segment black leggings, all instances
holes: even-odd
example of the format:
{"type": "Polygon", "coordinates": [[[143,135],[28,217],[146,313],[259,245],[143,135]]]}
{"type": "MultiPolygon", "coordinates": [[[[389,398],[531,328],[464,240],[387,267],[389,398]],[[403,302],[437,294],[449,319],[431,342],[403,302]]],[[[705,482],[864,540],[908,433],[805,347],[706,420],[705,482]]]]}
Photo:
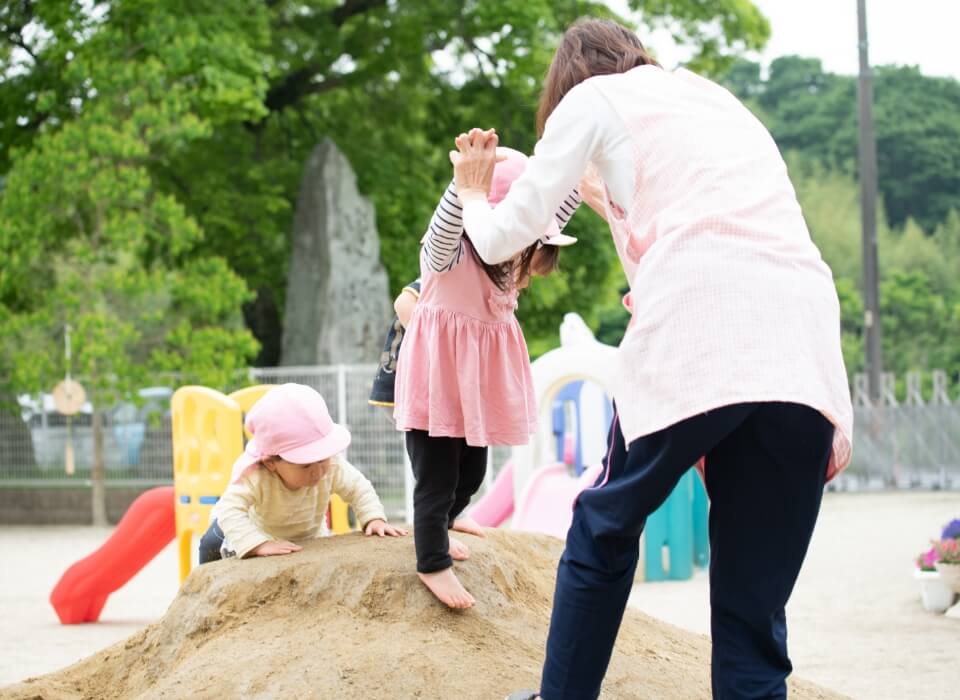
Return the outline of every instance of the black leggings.
{"type": "Polygon", "coordinates": [[[414,529],[417,571],[421,573],[432,573],[451,567],[448,532],[454,520],[466,507],[483,482],[487,461],[487,447],[468,446],[464,438],[432,437],[422,430],[406,431],[406,445],[416,482],[414,490],[414,529]]]}

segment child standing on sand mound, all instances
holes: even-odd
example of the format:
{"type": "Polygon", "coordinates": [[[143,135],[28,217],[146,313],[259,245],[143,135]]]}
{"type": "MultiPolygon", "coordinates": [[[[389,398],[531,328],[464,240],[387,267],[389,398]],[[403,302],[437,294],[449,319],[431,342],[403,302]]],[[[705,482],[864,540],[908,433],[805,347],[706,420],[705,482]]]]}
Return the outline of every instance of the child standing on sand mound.
{"type": "MultiPolygon", "coordinates": [[[[580,201],[573,195],[539,239],[515,257],[495,266],[481,262],[460,219],[461,207],[455,186],[451,184],[438,204],[421,249],[421,295],[409,323],[398,358],[395,394],[395,417],[398,429],[406,431],[406,445],[416,480],[414,495],[414,529],[418,576],[438,599],[452,608],[469,608],[475,601],[453,573],[452,563],[470,556],[464,544],[448,537],[449,528],[482,536],[481,528],[468,519],[457,519],[484,480],[488,445],[525,445],[537,427],[537,410],[526,342],[514,312],[519,291],[528,285],[531,275],[548,275],[556,268],[560,248],[577,240],[559,232],[580,201]]],[[[527,156],[510,149],[499,149],[502,159],[495,167],[489,201],[495,206],[526,166],[527,156]]]]}

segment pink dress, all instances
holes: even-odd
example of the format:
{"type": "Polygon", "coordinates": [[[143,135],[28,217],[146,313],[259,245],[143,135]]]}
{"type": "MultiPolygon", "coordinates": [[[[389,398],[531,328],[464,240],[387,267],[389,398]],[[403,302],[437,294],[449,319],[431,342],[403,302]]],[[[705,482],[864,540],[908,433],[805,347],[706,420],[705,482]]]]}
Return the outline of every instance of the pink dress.
{"type": "Polygon", "coordinates": [[[406,332],[398,359],[395,394],[395,417],[398,430],[419,429],[434,437],[463,437],[470,446],[525,445],[537,427],[537,410],[527,346],[514,312],[517,305],[517,290],[501,292],[490,280],[469,243],[465,243],[461,261],[447,272],[435,272],[421,261],[422,288],[420,297],[406,332]]]}

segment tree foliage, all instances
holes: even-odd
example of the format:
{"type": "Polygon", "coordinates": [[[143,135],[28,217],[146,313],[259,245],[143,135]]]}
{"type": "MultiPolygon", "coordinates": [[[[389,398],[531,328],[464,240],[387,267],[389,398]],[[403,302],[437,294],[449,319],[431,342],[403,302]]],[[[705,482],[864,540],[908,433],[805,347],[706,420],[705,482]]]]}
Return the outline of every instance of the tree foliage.
{"type": "MultiPolygon", "coordinates": [[[[882,209],[878,211],[878,245],[880,268],[880,302],[883,369],[901,375],[912,370],[947,369],[955,380],[960,376],[960,313],[960,217],[953,211],[932,233],[927,234],[910,218],[899,230],[888,225],[882,209]]],[[[834,273],[841,305],[844,359],[850,374],[864,370],[861,231],[858,184],[850,174],[827,169],[821,164],[792,153],[787,162],[812,236],[834,273]]]]}
{"type": "MultiPolygon", "coordinates": [[[[0,208],[0,252],[8,262],[0,273],[0,320],[38,355],[52,358],[27,372],[15,353],[0,369],[0,383],[27,381],[46,386],[57,371],[54,349],[65,317],[76,318],[79,355],[90,340],[90,372],[110,369],[114,388],[122,375],[134,383],[159,370],[229,369],[251,359],[252,337],[238,322],[238,309],[262,345],[258,363],[273,364],[278,358],[293,206],[306,156],[325,135],[335,140],[357,170],[360,188],[376,203],[383,259],[396,289],[417,273],[417,242],[451,170],[446,156],[453,134],[474,125],[497,126],[505,144],[527,151],[533,146],[533,117],[540,81],[560,31],[580,14],[610,15],[603,2],[512,0],[496,3],[438,0],[242,0],[226,3],[204,0],[115,0],[93,4],[74,0],[19,0],[0,10],[0,174],[5,181],[0,208]]],[[[616,296],[608,281],[613,258],[601,223],[583,214],[570,225],[582,242],[563,257],[563,274],[537,284],[523,297],[521,314],[532,346],[544,348],[554,336],[561,312],[574,308],[592,320],[598,299],[616,296]]],[[[770,30],[751,3],[740,0],[640,3],[647,26],[668,23],[698,47],[696,60],[706,70],[722,68],[738,50],[761,45],[770,30]]]]}
{"type": "MultiPolygon", "coordinates": [[[[911,217],[930,233],[954,209],[960,209],[960,82],[949,78],[925,76],[915,67],[881,66],[874,70],[874,115],[879,187],[888,221],[895,227],[901,227],[911,217]]],[[[762,79],[759,64],[742,60],[735,62],[721,78],[736,95],[751,102],[783,151],[797,151],[816,158],[830,168],[855,173],[858,148],[857,77],[824,72],[820,60],[788,55],[772,61],[767,79],[762,79]]]]}
{"type": "Polygon", "coordinates": [[[244,365],[256,350],[255,340],[240,322],[239,305],[249,296],[245,285],[220,254],[198,251],[204,232],[195,218],[157,176],[157,169],[212,135],[220,124],[263,116],[262,96],[266,87],[255,48],[265,40],[263,12],[218,16],[190,11],[203,3],[115,3],[97,18],[76,3],[23,3],[19,9],[33,12],[33,42],[18,34],[35,72],[13,73],[0,89],[27,90],[26,116],[4,98],[3,126],[23,122],[22,132],[3,156],[9,164],[0,201],[0,253],[9,262],[0,269],[0,311],[4,325],[0,381],[23,390],[48,389],[63,372],[62,335],[66,323],[74,325],[75,369],[97,403],[125,396],[162,371],[177,371],[221,384],[227,370],[244,365]],[[59,80],[48,90],[36,80],[51,71],[59,80]],[[69,113],[60,110],[64,95],[71,95],[69,113]],[[240,32],[252,38],[240,45],[232,40],[240,32]],[[60,35],[71,48],[62,51],[60,35]]]}

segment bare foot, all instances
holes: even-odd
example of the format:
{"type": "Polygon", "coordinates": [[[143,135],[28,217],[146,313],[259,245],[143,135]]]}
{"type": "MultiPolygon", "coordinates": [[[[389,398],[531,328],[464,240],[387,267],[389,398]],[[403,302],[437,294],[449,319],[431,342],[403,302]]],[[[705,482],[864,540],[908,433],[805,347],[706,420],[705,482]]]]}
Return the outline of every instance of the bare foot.
{"type": "Polygon", "coordinates": [[[482,527],[474,520],[468,517],[462,517],[455,520],[451,528],[452,530],[481,537],[486,537],[482,527]]]}
{"type": "Polygon", "coordinates": [[[417,573],[420,579],[441,602],[454,609],[464,609],[474,606],[475,598],[467,592],[453,572],[452,568],[448,568],[441,571],[427,574],[417,573]]]}
{"type": "Polygon", "coordinates": [[[454,538],[450,537],[449,540],[449,553],[452,559],[456,561],[464,561],[468,559],[470,555],[470,550],[464,543],[454,538]]]}

